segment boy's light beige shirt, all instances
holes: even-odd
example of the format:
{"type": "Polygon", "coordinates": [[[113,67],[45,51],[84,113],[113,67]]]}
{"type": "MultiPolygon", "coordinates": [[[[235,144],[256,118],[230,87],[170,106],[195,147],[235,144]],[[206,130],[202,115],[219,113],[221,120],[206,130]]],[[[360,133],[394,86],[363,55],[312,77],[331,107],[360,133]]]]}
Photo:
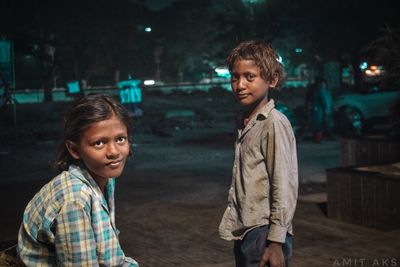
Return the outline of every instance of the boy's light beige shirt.
{"type": "Polygon", "coordinates": [[[275,109],[274,101],[271,99],[249,122],[244,129],[239,129],[235,147],[235,157],[233,167],[232,183],[229,192],[228,205],[219,227],[220,237],[227,240],[233,240],[242,239],[247,232],[256,227],[264,225],[271,225],[267,240],[284,243],[287,232],[293,235],[292,222],[296,206],[298,190],[298,173],[296,143],[292,128],[287,118],[281,113],[275,109]]]}

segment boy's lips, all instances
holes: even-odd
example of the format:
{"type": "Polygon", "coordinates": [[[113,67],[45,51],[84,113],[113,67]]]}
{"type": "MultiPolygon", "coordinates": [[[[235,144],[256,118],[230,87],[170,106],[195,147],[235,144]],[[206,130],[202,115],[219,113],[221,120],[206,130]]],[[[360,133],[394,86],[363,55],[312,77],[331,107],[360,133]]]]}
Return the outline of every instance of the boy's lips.
{"type": "Polygon", "coordinates": [[[237,96],[239,99],[243,99],[249,96],[251,94],[245,93],[240,93],[242,94],[237,94],[237,96]]]}

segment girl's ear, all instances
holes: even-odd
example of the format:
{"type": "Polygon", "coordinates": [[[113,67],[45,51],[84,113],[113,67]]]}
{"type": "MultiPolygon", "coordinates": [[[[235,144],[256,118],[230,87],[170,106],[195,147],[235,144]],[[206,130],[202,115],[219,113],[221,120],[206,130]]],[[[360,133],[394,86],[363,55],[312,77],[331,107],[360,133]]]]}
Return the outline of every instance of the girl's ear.
{"type": "Polygon", "coordinates": [[[279,80],[279,78],[280,78],[278,73],[276,71],[272,76],[270,80],[270,83],[269,88],[275,88],[279,80]]]}
{"type": "Polygon", "coordinates": [[[79,153],[76,145],[74,142],[67,140],[65,143],[65,145],[71,156],[75,159],[80,159],[79,153]]]}

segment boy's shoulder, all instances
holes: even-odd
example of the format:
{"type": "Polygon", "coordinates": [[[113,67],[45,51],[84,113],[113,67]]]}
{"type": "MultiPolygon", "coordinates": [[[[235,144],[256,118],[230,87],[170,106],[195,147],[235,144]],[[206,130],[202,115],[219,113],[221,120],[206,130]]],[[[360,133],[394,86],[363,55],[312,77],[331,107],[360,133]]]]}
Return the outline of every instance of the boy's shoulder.
{"type": "Polygon", "coordinates": [[[281,112],[275,108],[272,108],[269,113],[264,116],[265,119],[261,121],[265,126],[266,127],[271,127],[275,125],[280,125],[291,128],[291,124],[287,117],[281,112]]]}

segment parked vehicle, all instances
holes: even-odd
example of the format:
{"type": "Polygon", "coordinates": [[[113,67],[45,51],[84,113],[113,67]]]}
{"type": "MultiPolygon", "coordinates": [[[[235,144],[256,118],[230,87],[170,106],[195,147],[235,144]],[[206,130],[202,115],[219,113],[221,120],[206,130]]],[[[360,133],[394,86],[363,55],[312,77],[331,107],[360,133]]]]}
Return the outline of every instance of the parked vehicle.
{"type": "Polygon", "coordinates": [[[335,122],[336,128],[339,133],[350,135],[359,136],[369,130],[377,126],[389,126],[390,110],[396,100],[400,98],[400,90],[381,90],[377,87],[372,87],[369,89],[362,93],[352,93],[341,95],[335,99],[334,107],[335,111],[335,122]]]}

